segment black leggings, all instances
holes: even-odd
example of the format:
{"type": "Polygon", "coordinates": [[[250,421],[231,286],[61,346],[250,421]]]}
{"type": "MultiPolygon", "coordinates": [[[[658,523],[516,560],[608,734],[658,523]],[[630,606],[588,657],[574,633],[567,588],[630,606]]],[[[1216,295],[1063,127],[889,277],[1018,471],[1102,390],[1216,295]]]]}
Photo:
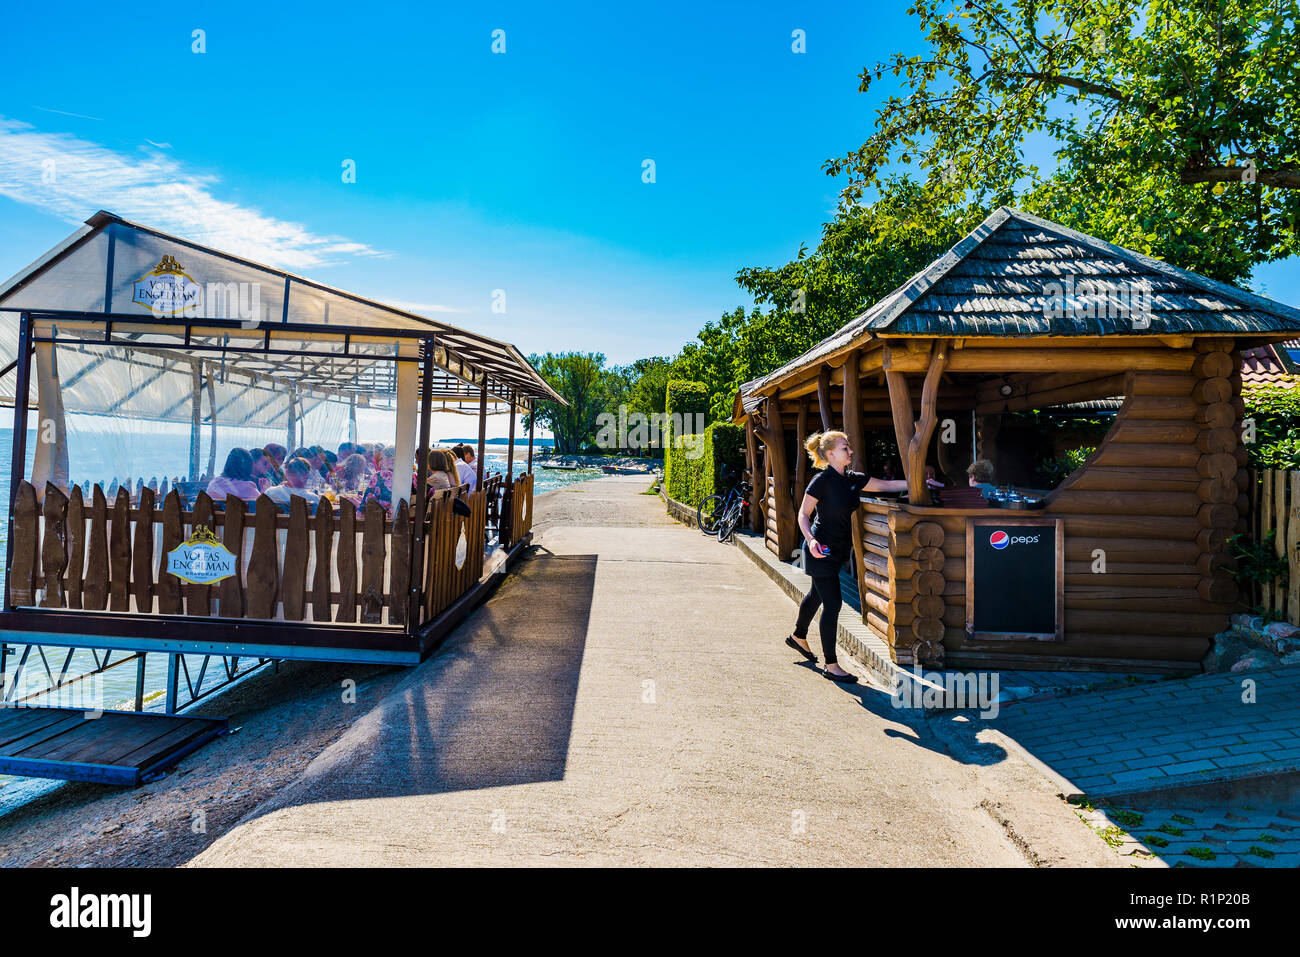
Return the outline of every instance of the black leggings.
{"type": "Polygon", "coordinates": [[[796,638],[806,639],[810,623],[819,606],[822,610],[819,626],[824,662],[828,665],[836,663],[836,645],[838,616],[842,605],[841,583],[838,577],[821,576],[811,578],[812,586],[800,605],[794,633],[796,638]]]}

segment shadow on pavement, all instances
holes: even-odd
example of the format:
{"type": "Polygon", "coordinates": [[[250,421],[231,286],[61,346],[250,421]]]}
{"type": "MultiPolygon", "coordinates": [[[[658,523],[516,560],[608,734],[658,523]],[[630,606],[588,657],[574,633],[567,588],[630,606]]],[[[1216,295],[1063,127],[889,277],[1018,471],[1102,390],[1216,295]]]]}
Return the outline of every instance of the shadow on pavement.
{"type": "Polygon", "coordinates": [[[307,770],[302,780],[262,811],[309,803],[432,794],[562,779],[566,765],[579,675],[584,652],[597,562],[594,555],[558,556],[540,551],[511,572],[491,599],[450,635],[442,647],[351,728],[307,770]]]}

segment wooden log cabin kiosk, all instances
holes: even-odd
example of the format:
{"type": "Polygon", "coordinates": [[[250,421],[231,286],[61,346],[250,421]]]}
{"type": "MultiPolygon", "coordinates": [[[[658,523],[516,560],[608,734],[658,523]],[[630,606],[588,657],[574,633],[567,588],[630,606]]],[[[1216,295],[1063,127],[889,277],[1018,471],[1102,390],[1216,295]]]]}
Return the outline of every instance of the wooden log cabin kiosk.
{"type": "Polygon", "coordinates": [[[562,401],[513,346],[102,213],[0,289],[0,398],[12,406],[13,442],[4,606],[0,614],[0,642],[177,654],[414,664],[486,593],[495,570],[485,567],[485,552],[499,545],[506,568],[529,542],[532,517],[531,430],[527,471],[514,475],[514,415],[505,476],[482,474],[486,415],[531,411],[536,400],[562,401]],[[205,489],[232,447],[320,445],[329,449],[358,438],[395,446],[392,506],[329,499],[209,497],[205,489]],[[431,414],[439,409],[478,417],[479,488],[427,491],[431,414]],[[389,434],[357,434],[357,416],[388,423],[389,434]],[[414,491],[399,478],[415,471],[414,491]]]}
{"type": "Polygon", "coordinates": [[[1298,310],[1004,206],[928,267],[799,358],[740,388],[734,418],[746,426],[748,468],[756,479],[750,519],[781,561],[798,556],[797,508],[811,473],[800,439],[829,427],[846,431],[855,453],[853,469],[907,479],[906,495],[864,495],[855,521],[853,564],[864,623],[886,644],[896,664],[938,667],[1194,672],[1239,600],[1227,544],[1245,525],[1248,477],[1243,439],[1242,353],[1296,338],[1298,310]],[[1026,464],[1027,423],[1048,424],[1082,414],[1103,418],[1084,463],[1048,488],[1026,464]],[[1001,482],[1021,486],[1030,502],[989,502],[967,485],[966,468],[975,457],[991,460],[1001,482]],[[947,487],[932,496],[924,482],[927,465],[947,487]]]}

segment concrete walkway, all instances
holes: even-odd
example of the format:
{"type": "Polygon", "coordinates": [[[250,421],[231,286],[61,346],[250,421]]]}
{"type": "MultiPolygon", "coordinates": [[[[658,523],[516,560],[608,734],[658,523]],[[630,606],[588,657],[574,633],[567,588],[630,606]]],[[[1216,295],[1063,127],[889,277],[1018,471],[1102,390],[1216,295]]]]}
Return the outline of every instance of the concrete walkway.
{"type": "Polygon", "coordinates": [[[298,779],[215,839],[193,862],[200,865],[871,865],[952,866],[1039,863],[1119,864],[1037,772],[1013,758],[997,762],[955,760],[925,723],[894,710],[886,693],[866,685],[849,690],[826,680],[781,643],[796,611],[789,598],[738,552],[668,520],[641,476],[583,482],[538,499],[536,521],[541,546],[446,643],[310,764],[298,779]]]}

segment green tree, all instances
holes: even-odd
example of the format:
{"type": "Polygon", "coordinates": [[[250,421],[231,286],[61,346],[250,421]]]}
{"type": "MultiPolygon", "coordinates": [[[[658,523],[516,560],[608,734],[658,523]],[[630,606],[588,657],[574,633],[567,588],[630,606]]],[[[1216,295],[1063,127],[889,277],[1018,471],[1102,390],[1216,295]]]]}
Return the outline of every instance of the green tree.
{"type": "Polygon", "coordinates": [[[903,94],[890,95],[878,112],[874,132],[860,148],[825,164],[830,175],[848,174],[847,200],[883,184],[886,171],[894,163],[926,169],[926,187],[969,198],[985,209],[1016,193],[1029,211],[1225,281],[1243,282],[1256,264],[1300,253],[1300,57],[1300,18],[1295,0],[1156,0],[1141,6],[1114,0],[1030,0],[943,3],[919,0],[908,11],[918,19],[929,48],[921,55],[897,54],[860,75],[864,93],[889,73],[907,80],[903,94]],[[1058,167],[1045,176],[1026,159],[1026,144],[1043,136],[1054,145],[1058,167]]]}
{"type": "Polygon", "coordinates": [[[1273,385],[1244,390],[1243,396],[1246,406],[1244,419],[1246,444],[1251,466],[1255,468],[1291,470],[1300,469],[1300,389],[1294,385],[1289,386],[1273,385]]]}
{"type": "Polygon", "coordinates": [[[577,453],[592,439],[596,431],[597,416],[605,408],[610,381],[609,371],[605,369],[606,357],[600,353],[547,353],[543,355],[530,355],[529,362],[568,404],[538,401],[536,411],[536,422],[554,435],[556,452],[563,454],[577,453]]]}
{"type": "Polygon", "coordinates": [[[650,357],[637,360],[626,368],[633,381],[628,400],[629,411],[648,415],[665,412],[665,400],[667,384],[669,380],[673,361],[671,357],[650,357]]]}

